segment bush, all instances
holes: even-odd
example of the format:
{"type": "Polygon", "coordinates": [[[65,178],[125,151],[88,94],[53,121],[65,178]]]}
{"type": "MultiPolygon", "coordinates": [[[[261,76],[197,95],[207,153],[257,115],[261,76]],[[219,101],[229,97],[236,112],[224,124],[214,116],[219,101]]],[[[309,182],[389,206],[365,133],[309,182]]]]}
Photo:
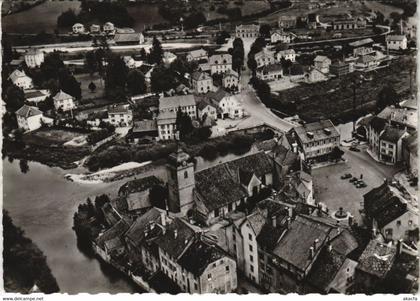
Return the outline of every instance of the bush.
{"type": "Polygon", "coordinates": [[[105,129],[101,129],[101,130],[90,133],[87,137],[87,142],[91,145],[93,145],[105,139],[111,135],[112,134],[109,130],[105,129]]]}

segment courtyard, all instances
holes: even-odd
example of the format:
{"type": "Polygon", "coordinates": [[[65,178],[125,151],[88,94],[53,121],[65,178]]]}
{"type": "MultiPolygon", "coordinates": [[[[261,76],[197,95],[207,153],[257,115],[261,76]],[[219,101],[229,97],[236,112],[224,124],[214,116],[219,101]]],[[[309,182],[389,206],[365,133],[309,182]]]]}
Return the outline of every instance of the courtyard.
{"type": "Polygon", "coordinates": [[[330,212],[337,211],[341,206],[346,211],[350,212],[354,217],[355,222],[360,223],[361,219],[359,210],[363,207],[363,195],[368,192],[373,188],[380,186],[383,182],[385,178],[390,179],[402,168],[384,165],[373,160],[366,152],[366,147],[360,147],[361,152],[354,152],[345,147],[340,148],[345,152],[343,157],[347,162],[312,170],[312,174],[314,185],[314,196],[315,200],[321,200],[329,208],[330,212]],[[364,188],[356,188],[353,184],[349,182],[349,179],[344,180],[340,177],[346,173],[350,173],[355,177],[359,178],[363,174],[363,180],[368,186],[364,188]]]}

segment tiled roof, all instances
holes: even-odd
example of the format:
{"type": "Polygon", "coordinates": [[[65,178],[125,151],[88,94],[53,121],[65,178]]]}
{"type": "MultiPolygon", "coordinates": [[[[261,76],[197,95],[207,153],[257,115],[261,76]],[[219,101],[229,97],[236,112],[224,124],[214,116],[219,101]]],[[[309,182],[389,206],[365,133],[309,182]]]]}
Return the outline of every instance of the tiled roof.
{"type": "Polygon", "coordinates": [[[132,114],[132,112],[129,106],[123,105],[116,105],[109,108],[108,109],[108,113],[111,114],[132,114]]]}
{"type": "Polygon", "coordinates": [[[156,120],[142,120],[140,121],[135,121],[133,127],[133,133],[140,133],[144,132],[157,131],[157,125],[156,120]]]}
{"type": "Polygon", "coordinates": [[[154,176],[149,176],[144,178],[132,180],[127,182],[119,188],[118,194],[121,195],[127,195],[127,194],[139,192],[144,191],[149,189],[155,185],[159,185],[163,182],[154,176]]]}
{"type": "Polygon", "coordinates": [[[389,35],[386,37],[387,41],[402,41],[406,39],[407,38],[403,35],[389,35]]]}
{"type": "Polygon", "coordinates": [[[66,93],[61,90],[52,98],[56,101],[66,100],[71,98],[72,100],[74,97],[66,93]]]}
{"type": "Polygon", "coordinates": [[[301,141],[305,143],[325,139],[331,137],[336,137],[340,135],[336,128],[330,120],[322,120],[322,121],[311,123],[301,126],[294,128],[294,130],[301,141]],[[313,133],[313,138],[308,137],[308,133],[313,133]],[[324,131],[329,129],[330,133],[324,131]]]}
{"type": "Polygon", "coordinates": [[[207,56],[207,51],[203,49],[197,49],[199,50],[194,50],[189,52],[189,56],[190,55],[194,58],[199,58],[205,56],[207,56]]]}
{"type": "Polygon", "coordinates": [[[417,128],[418,120],[417,110],[410,110],[403,108],[397,108],[392,106],[388,106],[390,107],[387,107],[383,110],[377,115],[378,117],[383,119],[390,120],[393,122],[408,126],[412,128],[417,128]]]}
{"type": "Polygon", "coordinates": [[[23,77],[28,77],[25,73],[24,71],[21,71],[17,69],[18,70],[13,71],[9,76],[9,79],[13,82],[15,82],[18,78],[23,77]]]}
{"type": "Polygon", "coordinates": [[[322,62],[330,60],[328,57],[319,55],[315,57],[314,62],[322,62]]]}
{"type": "Polygon", "coordinates": [[[380,186],[373,189],[364,195],[364,207],[367,215],[373,218],[377,221],[379,227],[381,228],[385,226],[399,217],[407,211],[407,203],[401,199],[401,197],[387,184],[385,183],[380,186]]]}
{"type": "Polygon", "coordinates": [[[233,70],[229,69],[228,71],[223,74],[223,78],[225,78],[229,76],[233,76],[237,78],[239,78],[239,76],[237,72],[233,70]]]}
{"type": "Polygon", "coordinates": [[[396,144],[403,136],[406,132],[405,130],[392,127],[393,126],[386,126],[386,127],[384,131],[380,136],[380,140],[383,140],[394,143],[396,144]]]}
{"type": "Polygon", "coordinates": [[[206,97],[201,97],[197,105],[197,107],[199,110],[203,110],[204,109],[208,106],[211,106],[217,109],[218,109],[218,105],[216,104],[208,98],[206,97]]]}
{"type": "Polygon", "coordinates": [[[42,92],[38,90],[34,90],[36,91],[25,92],[25,94],[24,95],[26,99],[28,99],[37,97],[46,96],[44,97],[48,96],[42,92]]]}
{"type": "Polygon", "coordinates": [[[191,76],[193,80],[199,81],[200,80],[204,80],[211,79],[210,75],[208,73],[204,72],[195,71],[192,75],[193,76],[191,76]]]}
{"type": "Polygon", "coordinates": [[[359,40],[354,42],[349,43],[349,46],[354,47],[358,47],[368,44],[375,42],[370,38],[366,38],[366,39],[359,40]]]}
{"type": "Polygon", "coordinates": [[[113,239],[122,237],[125,232],[129,229],[130,225],[129,220],[122,219],[119,221],[109,229],[106,231],[96,239],[96,243],[102,248],[106,247],[105,246],[105,243],[113,239]]]}
{"type": "Polygon", "coordinates": [[[195,238],[195,231],[179,218],[175,218],[166,228],[165,234],[158,237],[155,242],[162,250],[170,255],[173,259],[178,260],[183,253],[186,249],[191,241],[195,238]]]}
{"type": "Polygon", "coordinates": [[[362,254],[359,259],[359,263],[357,269],[369,274],[377,276],[379,278],[384,278],[391,269],[393,264],[396,257],[397,250],[394,248],[386,245],[376,240],[371,240],[362,254]]]}
{"type": "Polygon", "coordinates": [[[207,97],[219,103],[224,97],[230,96],[232,95],[223,89],[221,88],[215,92],[213,92],[213,91],[206,94],[207,97]]]}
{"type": "Polygon", "coordinates": [[[125,234],[125,236],[129,238],[133,243],[139,244],[145,237],[146,228],[147,229],[151,223],[161,223],[161,211],[158,209],[153,207],[145,213],[137,218],[132,224],[125,234]]]}
{"type": "Polygon", "coordinates": [[[270,65],[265,65],[259,68],[258,67],[258,72],[261,72],[265,74],[272,73],[280,72],[282,71],[282,67],[281,64],[268,64],[270,65]]]}
{"type": "Polygon", "coordinates": [[[26,118],[38,115],[42,115],[42,113],[38,108],[31,106],[29,106],[25,104],[19,109],[14,113],[17,115],[26,118]]]}
{"type": "Polygon", "coordinates": [[[263,57],[269,57],[274,58],[274,51],[268,50],[267,48],[263,48],[261,51],[255,54],[255,60],[256,60],[263,57]]]}
{"type": "Polygon", "coordinates": [[[324,244],[332,228],[331,226],[309,219],[304,216],[298,215],[294,221],[291,224],[288,230],[273,251],[274,254],[283,260],[291,264],[300,270],[305,271],[314,260],[310,258],[310,248],[314,245],[314,241],[318,239],[317,248],[315,251],[315,256],[319,251],[319,247],[324,244]]]}
{"type": "Polygon", "coordinates": [[[157,117],[157,123],[158,125],[167,124],[175,124],[176,122],[177,115],[175,111],[164,111],[166,112],[161,112],[157,117]]]}
{"type": "Polygon", "coordinates": [[[194,95],[190,94],[191,95],[180,95],[160,98],[159,103],[159,109],[161,110],[179,108],[177,107],[191,106],[195,106],[196,104],[196,100],[194,95]]]}
{"type": "Polygon", "coordinates": [[[191,273],[197,277],[199,277],[211,263],[220,259],[227,256],[225,252],[217,246],[206,243],[201,240],[197,239],[185,252],[180,258],[178,262],[181,266],[191,273]]]}

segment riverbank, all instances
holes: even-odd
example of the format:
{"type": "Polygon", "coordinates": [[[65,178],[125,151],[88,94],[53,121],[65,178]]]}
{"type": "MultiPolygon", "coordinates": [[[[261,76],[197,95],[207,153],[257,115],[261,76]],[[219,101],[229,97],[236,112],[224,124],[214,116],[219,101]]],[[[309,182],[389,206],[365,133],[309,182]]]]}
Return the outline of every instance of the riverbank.
{"type": "Polygon", "coordinates": [[[68,180],[79,183],[84,184],[96,184],[115,181],[123,178],[142,173],[149,169],[152,161],[148,161],[141,163],[135,162],[131,162],[123,163],[114,167],[96,172],[92,173],[76,174],[66,174],[65,176],[68,180]]]}

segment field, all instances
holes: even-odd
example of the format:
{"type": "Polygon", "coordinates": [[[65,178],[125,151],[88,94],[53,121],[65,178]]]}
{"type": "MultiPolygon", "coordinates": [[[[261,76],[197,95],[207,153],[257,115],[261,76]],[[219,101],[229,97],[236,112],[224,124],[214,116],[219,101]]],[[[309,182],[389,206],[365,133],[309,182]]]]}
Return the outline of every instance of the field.
{"type": "Polygon", "coordinates": [[[78,132],[74,132],[66,130],[56,129],[42,129],[37,131],[29,133],[24,136],[24,142],[37,145],[48,146],[61,146],[77,137],[84,137],[87,135],[78,132]]]}
{"type": "Polygon", "coordinates": [[[77,81],[81,83],[82,98],[84,101],[89,99],[96,98],[103,98],[105,94],[104,90],[105,86],[104,81],[100,79],[99,75],[96,73],[92,76],[89,75],[91,74],[76,74],[75,77],[77,81]],[[92,82],[96,85],[96,89],[93,93],[90,91],[88,87],[91,82],[92,82]]]}
{"type": "Polygon", "coordinates": [[[63,12],[73,8],[77,12],[80,7],[80,1],[72,1],[66,0],[64,1],[47,1],[30,9],[18,13],[3,17],[2,20],[2,28],[3,32],[12,33],[22,33],[35,34],[44,31],[48,33],[53,33],[56,27],[57,17],[63,12]]]}

